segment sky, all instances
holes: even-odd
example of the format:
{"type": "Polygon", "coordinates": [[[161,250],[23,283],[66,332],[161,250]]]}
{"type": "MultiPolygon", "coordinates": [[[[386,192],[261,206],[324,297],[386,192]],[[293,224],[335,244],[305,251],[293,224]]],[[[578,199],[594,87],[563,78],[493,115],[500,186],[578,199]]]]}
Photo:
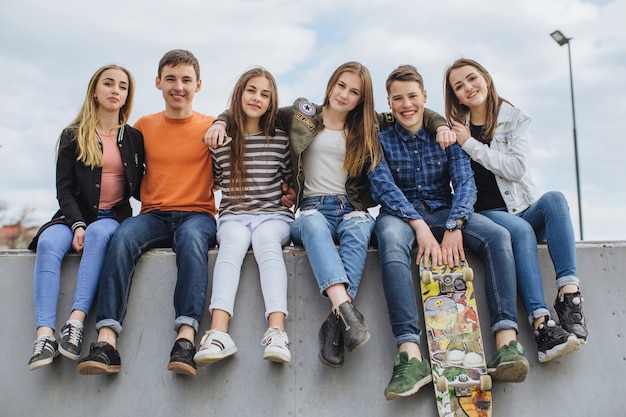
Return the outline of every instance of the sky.
{"type": "Polygon", "coordinates": [[[401,64],[415,65],[423,76],[428,94],[427,107],[443,114],[443,73],[455,58],[474,58],[489,70],[499,94],[532,117],[532,144],[531,169],[540,191],[561,190],[568,199],[576,237],[580,239],[572,106],[567,45],[560,47],[549,34],[560,29],[570,40],[584,241],[626,240],[626,194],[624,188],[626,144],[622,122],[626,112],[626,0],[450,0],[428,1],[368,0],[233,0],[219,2],[201,0],[149,1],[1,0],[0,31],[0,77],[4,83],[0,91],[0,224],[10,224],[26,214],[26,223],[36,226],[47,221],[58,208],[55,190],[55,143],[61,131],[74,119],[83,101],[89,79],[100,66],[113,63],[127,67],[135,76],[136,92],[131,124],[142,115],[164,110],[162,95],[154,86],[159,58],[170,49],[188,49],[196,55],[201,65],[202,90],[195,96],[194,110],[215,116],[227,107],[231,91],[241,73],[258,64],[268,69],[277,79],[281,107],[289,105],[300,96],[321,104],[330,73],[345,61],[359,61],[368,67],[373,78],[376,110],[389,111],[384,85],[387,75],[401,64]]]}

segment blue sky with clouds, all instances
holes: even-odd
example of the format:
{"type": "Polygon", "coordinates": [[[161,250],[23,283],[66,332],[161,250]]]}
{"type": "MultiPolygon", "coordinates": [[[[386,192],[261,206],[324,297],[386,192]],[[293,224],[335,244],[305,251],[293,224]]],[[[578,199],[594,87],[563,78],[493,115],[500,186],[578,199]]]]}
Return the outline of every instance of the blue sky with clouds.
{"type": "Polygon", "coordinates": [[[200,59],[203,86],[195,101],[195,110],[214,115],[224,110],[236,78],[251,65],[263,65],[276,76],[282,106],[301,96],[321,103],[329,74],[344,61],[357,60],[368,66],[373,77],[377,110],[387,111],[384,82],[388,73],[401,64],[414,64],[425,78],[429,107],[443,113],[442,78],[446,66],[459,57],[474,58],[489,69],[500,94],[531,115],[534,147],[532,165],[536,182],[542,191],[560,190],[567,196],[578,236],[578,216],[567,47],[559,47],[548,35],[558,28],[571,39],[584,233],[585,240],[626,240],[626,196],[623,171],[626,142],[620,125],[626,106],[626,30],[626,0],[581,1],[577,0],[526,1],[448,0],[433,2],[386,0],[303,1],[271,0],[232,0],[224,3],[193,0],[139,2],[114,0],[96,3],[71,0],[3,0],[0,21],[0,76],[4,81],[0,94],[0,207],[0,222],[14,222],[24,210],[30,210],[30,223],[41,224],[55,212],[54,146],[59,133],[73,119],[83,99],[89,78],[98,67],[112,62],[128,67],[136,77],[137,89],[131,123],[141,115],[162,110],[164,101],[154,86],[158,60],[170,48],[190,49],[200,59]]]}

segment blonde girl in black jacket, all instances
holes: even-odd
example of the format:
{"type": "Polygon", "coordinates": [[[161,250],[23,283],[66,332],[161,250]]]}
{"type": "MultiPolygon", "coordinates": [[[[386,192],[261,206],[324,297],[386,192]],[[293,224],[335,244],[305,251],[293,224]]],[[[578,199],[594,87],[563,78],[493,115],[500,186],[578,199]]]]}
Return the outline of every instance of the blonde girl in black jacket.
{"type": "Polygon", "coordinates": [[[29,248],[37,251],[33,279],[34,298],[37,335],[33,353],[27,366],[32,371],[49,364],[58,353],[74,360],[79,359],[82,343],[83,323],[90,308],[96,291],[102,261],[110,238],[121,222],[132,215],[129,197],[139,197],[139,189],[144,167],[143,137],[140,132],[127,125],[134,97],[134,79],[129,71],[117,65],[108,65],[97,70],[90,80],[82,107],[77,117],[62,133],[58,141],[56,176],[57,198],[60,208],[50,221],[42,226],[29,248]],[[57,301],[60,287],[60,269],[63,258],[71,249],[82,256],[79,267],[74,298],[69,318],[61,329],[60,342],[55,339],[57,301]]]}

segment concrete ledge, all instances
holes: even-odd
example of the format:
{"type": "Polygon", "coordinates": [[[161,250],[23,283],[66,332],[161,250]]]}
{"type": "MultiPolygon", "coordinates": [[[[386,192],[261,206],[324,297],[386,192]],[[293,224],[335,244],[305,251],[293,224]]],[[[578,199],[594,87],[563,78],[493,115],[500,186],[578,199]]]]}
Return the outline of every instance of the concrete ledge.
{"type": "MultiPolygon", "coordinates": [[[[26,368],[35,334],[32,288],[33,253],[26,251],[0,251],[0,318],[4,336],[4,347],[0,356],[2,416],[56,415],[184,416],[436,416],[433,388],[429,386],[410,398],[386,402],[382,393],[390,377],[395,350],[380,281],[380,270],[377,251],[370,251],[356,304],[368,321],[373,338],[362,349],[346,355],[345,367],[337,370],[326,369],[317,359],[319,326],[328,313],[329,305],[319,294],[305,252],[297,248],[287,248],[284,253],[289,275],[289,316],[287,326],[293,358],[288,366],[263,361],[260,341],[266,328],[257,267],[251,252],[245,259],[231,331],[240,351],[231,358],[200,369],[196,378],[178,376],[165,370],[174,336],[172,298],[176,275],[175,256],[170,250],[153,250],[145,254],[138,264],[130,297],[128,313],[118,347],[122,356],[122,373],[114,376],[78,376],[74,362],[59,356],[51,366],[32,372],[26,368]]],[[[619,387],[626,372],[626,313],[624,305],[626,254],[626,242],[578,243],[577,250],[585,300],[585,311],[590,331],[590,341],[576,353],[543,365],[538,364],[534,340],[524,312],[520,310],[521,340],[532,368],[523,384],[495,384],[493,390],[494,416],[566,416],[624,415],[626,396],[621,394],[619,387]]],[[[57,323],[59,329],[69,313],[78,263],[78,256],[68,256],[64,262],[57,323]]],[[[477,256],[468,258],[475,270],[477,295],[487,356],[494,352],[493,337],[488,333],[489,319],[481,278],[484,272],[477,256]]],[[[546,247],[540,246],[540,259],[547,301],[550,305],[555,295],[554,274],[546,247]]],[[[92,314],[86,324],[86,345],[96,338],[92,314]]],[[[208,311],[201,322],[201,333],[210,325],[208,311]]],[[[211,271],[217,251],[210,251],[211,271]]]]}

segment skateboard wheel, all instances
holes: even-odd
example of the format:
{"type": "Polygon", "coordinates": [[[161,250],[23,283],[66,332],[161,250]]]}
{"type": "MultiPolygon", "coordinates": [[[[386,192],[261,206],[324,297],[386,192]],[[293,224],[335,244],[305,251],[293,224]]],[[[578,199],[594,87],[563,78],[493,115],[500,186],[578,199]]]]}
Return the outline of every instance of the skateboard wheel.
{"type": "Polygon", "coordinates": [[[480,387],[481,391],[490,391],[492,387],[492,379],[490,375],[481,375],[480,380],[480,387]]]}
{"type": "Polygon", "coordinates": [[[441,376],[437,379],[436,384],[437,391],[442,392],[446,392],[448,389],[448,381],[446,377],[442,376],[441,376]]]}
{"type": "Polygon", "coordinates": [[[463,280],[466,281],[473,281],[473,269],[472,269],[468,267],[464,267],[462,270],[463,274],[463,280]]]}
{"type": "Polygon", "coordinates": [[[432,277],[432,271],[428,270],[423,270],[421,276],[421,280],[423,284],[428,285],[432,283],[433,282],[432,277]]]}

